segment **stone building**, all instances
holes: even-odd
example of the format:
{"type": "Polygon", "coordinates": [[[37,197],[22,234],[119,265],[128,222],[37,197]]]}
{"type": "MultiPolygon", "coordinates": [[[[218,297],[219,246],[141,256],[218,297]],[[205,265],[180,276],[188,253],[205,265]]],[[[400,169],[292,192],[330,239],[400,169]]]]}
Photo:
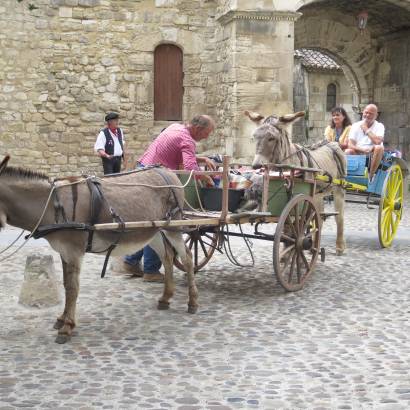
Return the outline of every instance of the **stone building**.
{"type": "Polygon", "coordinates": [[[368,101],[379,104],[381,119],[387,126],[387,140],[410,158],[410,118],[409,95],[410,72],[407,68],[410,63],[410,0],[204,0],[21,0],[1,0],[0,9],[0,153],[10,152],[13,163],[28,166],[54,174],[65,174],[100,168],[99,162],[93,153],[93,145],[97,132],[103,125],[104,112],[117,109],[121,114],[129,151],[135,156],[142,152],[152,138],[171,120],[186,120],[196,113],[207,113],[215,117],[218,127],[214,135],[201,149],[228,153],[237,158],[248,158],[253,150],[248,124],[242,113],[246,108],[266,113],[287,113],[293,111],[293,79],[294,51],[301,48],[322,50],[340,66],[353,88],[353,96],[359,111],[368,101]],[[359,14],[361,18],[362,30],[358,24],[359,14]]]}
{"type": "Polygon", "coordinates": [[[295,53],[294,76],[294,84],[293,88],[294,98],[294,111],[307,111],[306,119],[295,124],[293,128],[293,140],[301,143],[310,144],[319,140],[323,139],[324,131],[330,121],[332,108],[339,106],[344,108],[353,123],[361,117],[357,114],[359,107],[355,105],[353,89],[340,66],[328,56],[317,50],[311,49],[297,49],[295,53]]]}

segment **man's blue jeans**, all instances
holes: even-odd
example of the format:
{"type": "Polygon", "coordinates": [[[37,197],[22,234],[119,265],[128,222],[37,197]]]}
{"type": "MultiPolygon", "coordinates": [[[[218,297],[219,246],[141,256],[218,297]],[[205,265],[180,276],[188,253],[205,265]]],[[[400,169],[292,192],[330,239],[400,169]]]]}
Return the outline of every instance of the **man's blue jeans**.
{"type": "Polygon", "coordinates": [[[157,273],[161,267],[162,264],[158,256],[152,248],[147,245],[141,250],[131,255],[128,255],[124,257],[125,262],[131,265],[136,265],[140,262],[142,258],[144,259],[143,264],[143,269],[144,273],[157,273]]]}
{"type": "MultiPolygon", "coordinates": [[[[158,256],[152,248],[147,245],[141,250],[131,255],[125,256],[124,261],[131,265],[136,265],[140,263],[143,257],[144,260],[143,263],[143,269],[144,273],[157,273],[161,267],[162,264],[158,256]]],[[[137,162],[137,168],[144,168],[144,164],[137,162]]]]}

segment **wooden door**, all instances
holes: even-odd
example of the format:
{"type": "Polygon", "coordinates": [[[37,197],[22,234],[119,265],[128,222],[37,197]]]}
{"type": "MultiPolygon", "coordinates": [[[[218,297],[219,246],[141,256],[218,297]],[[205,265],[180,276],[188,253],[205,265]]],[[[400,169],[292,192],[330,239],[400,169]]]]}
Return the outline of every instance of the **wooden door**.
{"type": "Polygon", "coordinates": [[[154,119],[165,121],[178,121],[182,120],[183,88],[183,56],[182,51],[179,47],[169,44],[159,45],[155,50],[154,55],[154,119]]]}

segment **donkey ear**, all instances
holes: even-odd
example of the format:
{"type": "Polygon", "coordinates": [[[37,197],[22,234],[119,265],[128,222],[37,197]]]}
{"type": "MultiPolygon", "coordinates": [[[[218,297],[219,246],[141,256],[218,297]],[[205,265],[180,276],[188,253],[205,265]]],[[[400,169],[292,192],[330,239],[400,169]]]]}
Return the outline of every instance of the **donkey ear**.
{"type": "Polygon", "coordinates": [[[247,111],[244,111],[244,115],[246,116],[252,121],[256,123],[260,123],[265,117],[258,113],[249,111],[245,110],[247,111]]]}
{"type": "Polygon", "coordinates": [[[299,112],[297,112],[293,114],[289,114],[284,116],[282,116],[279,118],[279,122],[285,124],[293,123],[294,122],[305,116],[305,112],[303,111],[299,112]]]}
{"type": "Polygon", "coordinates": [[[0,164],[0,175],[7,166],[8,162],[10,158],[10,156],[8,155],[6,155],[0,164]]]}

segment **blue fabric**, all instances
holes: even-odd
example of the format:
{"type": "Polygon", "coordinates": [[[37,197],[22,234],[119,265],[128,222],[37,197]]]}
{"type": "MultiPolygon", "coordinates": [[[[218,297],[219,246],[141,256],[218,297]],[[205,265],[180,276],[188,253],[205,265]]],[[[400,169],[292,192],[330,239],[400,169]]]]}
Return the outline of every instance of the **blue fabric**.
{"type": "Polygon", "coordinates": [[[352,176],[361,176],[365,174],[366,163],[367,157],[366,155],[346,155],[347,165],[347,175],[352,176]]]}
{"type": "Polygon", "coordinates": [[[125,262],[131,265],[136,265],[143,259],[143,269],[144,273],[157,273],[161,267],[162,264],[158,256],[152,248],[146,245],[143,249],[131,255],[128,255],[124,258],[125,262]]]}

